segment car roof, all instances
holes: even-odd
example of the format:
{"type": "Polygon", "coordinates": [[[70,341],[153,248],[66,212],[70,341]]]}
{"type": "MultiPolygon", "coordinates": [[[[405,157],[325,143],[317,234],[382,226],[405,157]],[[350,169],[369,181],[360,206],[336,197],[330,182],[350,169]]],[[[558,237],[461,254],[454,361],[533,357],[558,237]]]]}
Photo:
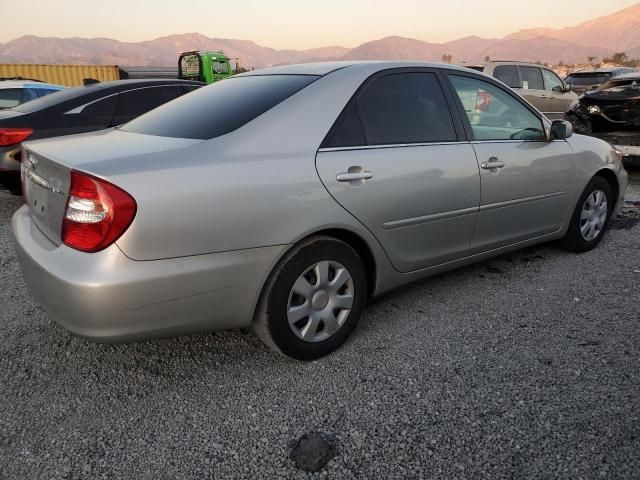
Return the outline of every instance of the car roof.
{"type": "Polygon", "coordinates": [[[394,68],[408,68],[415,67],[438,68],[445,68],[464,71],[468,71],[469,69],[450,64],[416,61],[393,61],[369,60],[367,61],[346,61],[324,62],[298,64],[277,66],[247,72],[234,76],[236,77],[266,75],[314,75],[323,76],[340,69],[352,67],[360,65],[377,66],[379,70],[394,68]]]}
{"type": "Polygon", "coordinates": [[[11,88],[42,88],[57,89],[59,90],[65,88],[64,86],[52,84],[30,80],[25,80],[10,79],[6,80],[0,80],[0,89],[11,88]]]}

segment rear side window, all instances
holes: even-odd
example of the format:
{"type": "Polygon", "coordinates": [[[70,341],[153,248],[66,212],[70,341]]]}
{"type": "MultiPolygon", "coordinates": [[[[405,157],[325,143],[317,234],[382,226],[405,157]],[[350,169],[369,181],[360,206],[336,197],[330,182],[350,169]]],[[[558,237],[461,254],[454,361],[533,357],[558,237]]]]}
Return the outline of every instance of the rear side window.
{"type": "Polygon", "coordinates": [[[457,140],[452,118],[442,90],[435,75],[431,73],[396,73],[377,78],[359,95],[358,106],[364,123],[367,140],[370,145],[421,143],[452,141],[457,140]]]}
{"type": "Polygon", "coordinates": [[[311,75],[266,75],[260,76],[232,77],[202,88],[181,97],[133,120],[121,128],[125,131],[160,136],[199,139],[210,139],[226,134],[239,128],[270,109],[319,78],[311,75]]]}
{"type": "Polygon", "coordinates": [[[326,147],[344,147],[361,146],[366,145],[366,141],[363,128],[360,117],[357,110],[355,102],[352,101],[345,109],[339,118],[332,134],[326,143],[326,147]]]}
{"type": "Polygon", "coordinates": [[[520,69],[521,83],[520,88],[527,89],[544,90],[544,84],[541,69],[536,67],[520,66],[519,69],[520,69]]]}
{"type": "Polygon", "coordinates": [[[151,87],[132,90],[120,93],[118,97],[113,120],[114,125],[126,122],[161,105],[178,97],[181,93],[177,86],[160,86],[156,87],[151,87]]]}
{"type": "Polygon", "coordinates": [[[111,95],[101,99],[90,103],[76,113],[66,113],[64,116],[69,126],[77,127],[94,126],[109,126],[111,123],[116,103],[117,95],[111,95]]]}
{"type": "Polygon", "coordinates": [[[508,86],[512,88],[519,88],[520,86],[517,70],[515,65],[499,65],[494,68],[493,76],[504,83],[508,86]]]}

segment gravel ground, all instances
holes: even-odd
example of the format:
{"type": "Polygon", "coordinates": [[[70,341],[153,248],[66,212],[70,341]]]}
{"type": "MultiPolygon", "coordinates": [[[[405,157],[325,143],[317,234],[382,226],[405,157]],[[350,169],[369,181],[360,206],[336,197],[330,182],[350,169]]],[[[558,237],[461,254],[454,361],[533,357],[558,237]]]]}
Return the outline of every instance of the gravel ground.
{"type": "Polygon", "coordinates": [[[552,245],[540,246],[414,284],[371,303],[350,342],[332,356],[312,363],[297,363],[270,353],[254,336],[232,331],[126,345],[98,345],[75,338],[47,318],[25,289],[11,243],[8,220],[20,201],[0,190],[0,410],[0,478],[106,478],[110,479],[229,478],[587,478],[640,478],[640,289],[640,208],[629,204],[597,250],[583,255],[568,254],[552,245]],[[315,430],[332,443],[336,456],[316,475],[297,469],[289,456],[293,440],[315,430]]]}

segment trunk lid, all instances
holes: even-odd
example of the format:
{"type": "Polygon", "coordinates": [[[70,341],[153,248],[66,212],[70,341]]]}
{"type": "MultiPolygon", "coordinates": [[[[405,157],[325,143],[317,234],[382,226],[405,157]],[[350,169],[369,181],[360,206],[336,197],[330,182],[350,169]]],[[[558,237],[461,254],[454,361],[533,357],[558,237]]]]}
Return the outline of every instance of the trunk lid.
{"type": "Polygon", "coordinates": [[[25,142],[21,168],[24,196],[34,223],[49,239],[57,245],[61,244],[61,233],[70,184],[70,171],[76,169],[110,180],[108,172],[114,173],[114,169],[109,167],[126,157],[127,162],[136,162],[133,157],[152,154],[200,143],[202,140],[181,139],[153,136],[112,130],[102,132],[54,138],[30,142],[25,142]]]}

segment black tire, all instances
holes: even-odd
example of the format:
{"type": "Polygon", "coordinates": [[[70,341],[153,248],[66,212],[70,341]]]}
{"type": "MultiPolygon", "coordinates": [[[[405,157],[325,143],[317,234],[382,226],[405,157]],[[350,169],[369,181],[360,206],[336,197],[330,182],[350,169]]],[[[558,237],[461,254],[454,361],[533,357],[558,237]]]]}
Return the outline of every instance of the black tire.
{"type": "Polygon", "coordinates": [[[20,172],[2,172],[0,175],[0,183],[6,188],[14,195],[22,195],[22,188],[20,176],[20,172]]]}
{"type": "Polygon", "coordinates": [[[593,133],[593,128],[590,119],[586,118],[581,118],[574,114],[566,114],[566,120],[572,124],[573,132],[577,134],[589,135],[593,133]]]}
{"type": "Polygon", "coordinates": [[[571,251],[578,252],[585,252],[591,250],[597,246],[602,239],[611,216],[615,201],[610,185],[605,179],[599,176],[594,176],[584,190],[574,210],[568,230],[564,238],[561,243],[563,247],[571,251]],[[583,208],[588,197],[598,190],[605,194],[607,201],[607,212],[604,226],[599,232],[596,237],[591,240],[586,240],[581,233],[581,217],[583,208]]]}
{"type": "Polygon", "coordinates": [[[263,290],[254,318],[253,327],[259,338],[272,349],[286,356],[299,360],[313,360],[329,354],[341,346],[356,327],[367,297],[367,284],[364,267],[361,258],[354,249],[347,244],[334,238],[323,236],[314,236],[303,241],[286,254],[273,271],[263,290]],[[346,268],[353,282],[353,303],[344,322],[332,335],[321,341],[312,342],[301,340],[290,327],[287,315],[291,291],[295,282],[312,266],[323,261],[337,262],[346,268]]]}

